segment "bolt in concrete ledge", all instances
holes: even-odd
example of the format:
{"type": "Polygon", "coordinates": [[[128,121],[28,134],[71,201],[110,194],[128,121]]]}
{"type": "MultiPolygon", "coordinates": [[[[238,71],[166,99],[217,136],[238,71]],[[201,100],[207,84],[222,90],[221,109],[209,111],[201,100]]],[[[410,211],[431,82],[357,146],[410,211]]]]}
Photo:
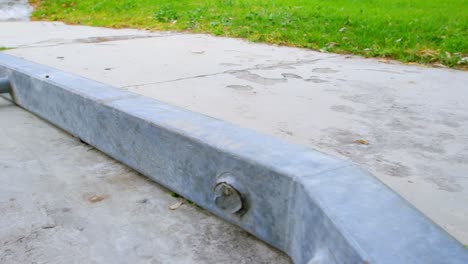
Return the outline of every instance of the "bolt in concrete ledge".
{"type": "Polygon", "coordinates": [[[11,86],[9,81],[8,78],[2,77],[4,78],[0,78],[0,94],[5,93],[10,93],[11,91],[11,86]]]}
{"type": "Polygon", "coordinates": [[[177,192],[230,222],[240,226],[249,232],[290,255],[295,263],[468,263],[468,252],[462,245],[433,223],[408,203],[373,177],[349,162],[334,158],[301,146],[289,144],[274,138],[218,120],[103,84],[26,61],[4,54],[0,54],[0,77],[9,77],[15,102],[19,105],[69,132],[114,158],[142,173],[164,186],[177,192]]]}

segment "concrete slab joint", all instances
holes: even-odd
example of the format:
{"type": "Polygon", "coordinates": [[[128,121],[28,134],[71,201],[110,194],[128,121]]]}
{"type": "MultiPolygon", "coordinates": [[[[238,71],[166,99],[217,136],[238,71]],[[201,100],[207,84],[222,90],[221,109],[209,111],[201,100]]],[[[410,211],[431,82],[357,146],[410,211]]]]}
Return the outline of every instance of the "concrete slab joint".
{"type": "Polygon", "coordinates": [[[0,53],[0,78],[8,78],[17,104],[67,131],[112,157],[230,222],[235,224],[291,256],[295,263],[448,263],[468,263],[468,252],[462,245],[442,230],[404,200],[373,177],[349,162],[334,158],[301,146],[295,145],[214,119],[126,91],[0,53]]]}

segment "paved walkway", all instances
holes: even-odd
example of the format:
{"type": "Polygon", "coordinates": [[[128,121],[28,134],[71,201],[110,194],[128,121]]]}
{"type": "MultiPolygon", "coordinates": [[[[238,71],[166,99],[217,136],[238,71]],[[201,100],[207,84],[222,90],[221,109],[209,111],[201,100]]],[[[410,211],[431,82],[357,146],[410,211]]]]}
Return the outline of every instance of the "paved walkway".
{"type": "Polygon", "coordinates": [[[27,20],[29,20],[29,16],[32,11],[32,7],[28,5],[28,0],[0,0],[0,21],[27,20]]]}
{"type": "Polygon", "coordinates": [[[357,162],[404,197],[463,243],[468,244],[468,106],[468,73],[449,69],[438,69],[404,65],[389,61],[321,53],[300,49],[248,43],[240,40],[179,33],[155,33],[133,30],[117,30],[64,25],[60,23],[0,22],[0,46],[17,47],[5,52],[14,55],[136,92],[163,101],[247,127],[357,162]]]}

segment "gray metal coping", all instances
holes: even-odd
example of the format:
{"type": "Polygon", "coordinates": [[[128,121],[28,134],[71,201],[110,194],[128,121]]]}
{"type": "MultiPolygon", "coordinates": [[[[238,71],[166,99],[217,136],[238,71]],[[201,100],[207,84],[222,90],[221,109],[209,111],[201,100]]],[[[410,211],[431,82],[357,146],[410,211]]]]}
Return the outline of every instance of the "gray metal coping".
{"type": "Polygon", "coordinates": [[[123,90],[4,54],[0,54],[0,77],[7,77],[11,84],[14,100],[17,104],[76,136],[112,157],[230,222],[239,226],[254,235],[290,255],[295,263],[468,263],[468,250],[406,201],[375,178],[348,161],[344,161],[301,146],[292,144],[200,114],[173,106],[123,90]],[[215,187],[220,183],[227,183],[239,192],[242,200],[242,210],[233,213],[220,209],[215,203],[215,187]]]}

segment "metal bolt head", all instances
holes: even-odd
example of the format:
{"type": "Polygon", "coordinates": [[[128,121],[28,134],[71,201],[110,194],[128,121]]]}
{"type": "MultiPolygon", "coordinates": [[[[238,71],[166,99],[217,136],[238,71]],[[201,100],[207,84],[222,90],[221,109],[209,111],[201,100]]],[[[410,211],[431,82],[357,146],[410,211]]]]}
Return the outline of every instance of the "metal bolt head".
{"type": "Polygon", "coordinates": [[[221,209],[229,213],[233,214],[240,211],[243,206],[242,199],[240,194],[235,188],[228,184],[223,182],[216,185],[214,192],[215,194],[215,204],[221,209]]]}
{"type": "Polygon", "coordinates": [[[1,77],[0,80],[0,93],[11,93],[12,89],[11,90],[11,85],[7,77],[1,77]]]}

